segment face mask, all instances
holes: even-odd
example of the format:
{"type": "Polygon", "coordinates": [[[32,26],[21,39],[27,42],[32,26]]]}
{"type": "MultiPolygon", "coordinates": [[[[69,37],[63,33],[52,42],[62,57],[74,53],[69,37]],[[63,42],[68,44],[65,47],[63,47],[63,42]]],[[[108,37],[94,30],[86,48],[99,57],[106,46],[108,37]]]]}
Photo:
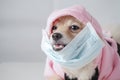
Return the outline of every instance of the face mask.
{"type": "Polygon", "coordinates": [[[81,32],[79,33],[78,34],[70,43],[61,50],[59,51],[54,51],[50,43],[47,33],[44,30],[43,32],[43,36],[41,46],[42,49],[50,58],[64,67],[72,69],[81,68],[83,67],[95,59],[100,53],[104,45],[103,39],[102,41],[100,37],[99,37],[94,29],[90,23],[87,23],[87,24],[81,32]]]}

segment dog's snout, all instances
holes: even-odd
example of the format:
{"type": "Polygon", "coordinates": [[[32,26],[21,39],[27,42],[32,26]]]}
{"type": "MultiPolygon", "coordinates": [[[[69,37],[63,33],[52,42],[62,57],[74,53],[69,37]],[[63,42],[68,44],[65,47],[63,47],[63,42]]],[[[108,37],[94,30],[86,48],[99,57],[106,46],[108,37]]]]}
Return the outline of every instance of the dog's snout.
{"type": "Polygon", "coordinates": [[[58,33],[54,33],[52,36],[53,40],[57,41],[62,38],[62,34],[58,33]]]}

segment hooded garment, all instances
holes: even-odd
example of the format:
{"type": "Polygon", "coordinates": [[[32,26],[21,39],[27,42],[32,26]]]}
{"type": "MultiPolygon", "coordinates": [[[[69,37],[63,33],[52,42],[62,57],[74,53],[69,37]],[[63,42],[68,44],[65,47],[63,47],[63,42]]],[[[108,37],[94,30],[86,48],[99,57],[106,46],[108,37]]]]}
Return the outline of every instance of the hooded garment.
{"type": "MultiPolygon", "coordinates": [[[[86,8],[84,8],[80,6],[74,6],[72,7],[71,7],[57,11],[53,12],[49,17],[47,23],[46,31],[48,35],[48,37],[51,33],[52,25],[54,21],[60,17],[69,15],[74,17],[80,21],[81,22],[85,24],[87,24],[89,22],[92,24],[97,33],[103,41],[104,41],[105,45],[102,50],[101,54],[96,58],[96,64],[98,65],[99,75],[98,80],[120,80],[120,58],[117,52],[117,46],[116,42],[110,37],[105,35],[107,35],[105,32],[103,35],[103,32],[99,24],[85,9],[86,8]],[[107,44],[110,43],[111,45],[107,44]]],[[[57,75],[63,79],[64,80],[64,73],[60,65],[52,60],[53,59],[47,58],[46,62],[45,71],[45,77],[48,77],[52,75],[57,75]]]]}

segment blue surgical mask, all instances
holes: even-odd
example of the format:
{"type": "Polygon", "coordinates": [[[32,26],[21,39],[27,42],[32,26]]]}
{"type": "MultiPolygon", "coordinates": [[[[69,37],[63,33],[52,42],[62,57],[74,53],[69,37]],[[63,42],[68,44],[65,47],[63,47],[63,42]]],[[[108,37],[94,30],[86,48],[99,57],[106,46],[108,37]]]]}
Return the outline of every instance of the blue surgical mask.
{"type": "Polygon", "coordinates": [[[43,36],[41,46],[42,49],[47,55],[48,56],[53,60],[58,63],[64,67],[71,69],[81,68],[83,67],[95,59],[100,53],[104,45],[104,43],[102,39],[100,38],[91,24],[92,23],[87,23],[87,24],[81,32],[77,34],[77,36],[66,46],[61,50],[59,51],[54,51],[51,44],[50,45],[50,41],[46,32],[44,30],[43,32],[43,36]]]}

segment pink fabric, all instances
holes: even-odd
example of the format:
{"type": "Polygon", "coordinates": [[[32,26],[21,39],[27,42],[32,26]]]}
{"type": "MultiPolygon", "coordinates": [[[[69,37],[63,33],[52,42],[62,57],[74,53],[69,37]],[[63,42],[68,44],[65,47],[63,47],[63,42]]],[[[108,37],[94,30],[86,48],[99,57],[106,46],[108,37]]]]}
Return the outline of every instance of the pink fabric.
{"type": "Polygon", "coordinates": [[[64,80],[64,73],[60,65],[56,63],[49,58],[47,57],[45,68],[44,76],[47,77],[51,77],[49,76],[55,75],[59,76],[62,80],[64,80]]]}
{"type": "MultiPolygon", "coordinates": [[[[62,16],[70,15],[76,18],[80,21],[84,23],[85,25],[87,22],[91,22],[91,23],[99,36],[103,39],[105,43],[105,47],[102,50],[102,52],[98,58],[96,59],[98,67],[100,73],[99,74],[99,79],[97,80],[120,80],[120,58],[117,52],[117,46],[115,41],[109,37],[105,36],[102,34],[102,30],[99,24],[85,9],[86,8],[84,8],[80,6],[75,6],[68,8],[53,12],[48,19],[46,31],[48,32],[48,35],[51,33],[52,23],[58,18],[62,16]],[[112,44],[111,46],[106,42],[110,42],[112,44]]],[[[56,74],[62,78],[63,80],[64,76],[64,73],[61,68],[59,64],[56,63],[50,59],[47,58],[46,66],[45,71],[45,76],[50,76],[56,74]]]]}

